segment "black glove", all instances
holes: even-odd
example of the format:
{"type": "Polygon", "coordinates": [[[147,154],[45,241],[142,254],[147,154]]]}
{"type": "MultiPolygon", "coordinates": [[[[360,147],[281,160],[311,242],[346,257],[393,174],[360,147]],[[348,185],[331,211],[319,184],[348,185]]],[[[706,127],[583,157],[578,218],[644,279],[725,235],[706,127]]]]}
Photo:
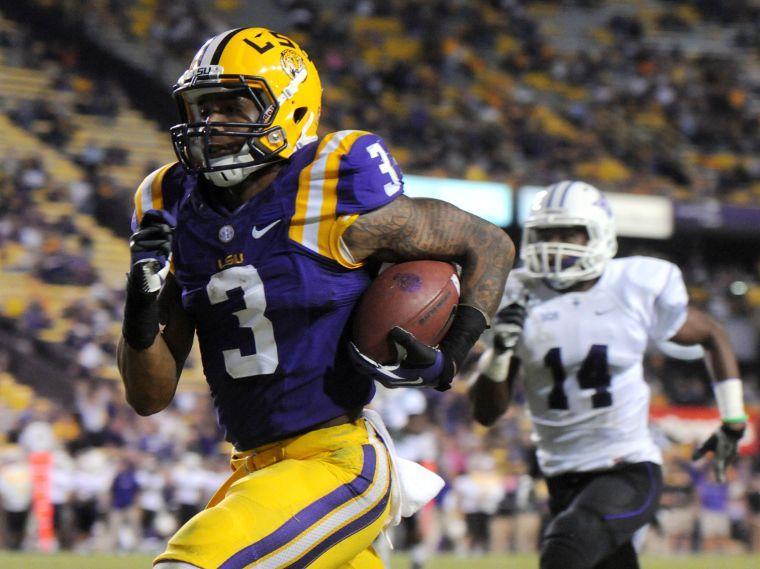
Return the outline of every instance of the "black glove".
{"type": "Polygon", "coordinates": [[[493,340],[494,350],[498,353],[503,353],[514,348],[518,342],[522,334],[527,313],[526,307],[524,302],[513,302],[498,312],[494,319],[494,336],[493,340]]]}
{"type": "Polygon", "coordinates": [[[174,228],[176,222],[169,212],[154,210],[148,210],[142,218],[139,229],[131,235],[129,242],[131,257],[131,266],[128,278],[128,285],[145,294],[157,295],[169,270],[169,259],[171,252],[174,228]]]}
{"type": "Polygon", "coordinates": [[[451,327],[437,349],[420,341],[407,331],[399,327],[394,327],[387,335],[396,345],[402,357],[399,364],[389,366],[380,364],[360,352],[353,342],[349,344],[349,352],[356,370],[373,378],[387,387],[431,386],[440,391],[448,390],[455,375],[470,350],[487,326],[486,316],[478,309],[471,306],[459,304],[451,327]]]}
{"type": "Polygon", "coordinates": [[[362,373],[371,377],[386,387],[390,388],[405,387],[433,387],[440,390],[448,389],[454,375],[454,365],[453,360],[439,349],[431,347],[417,339],[414,335],[399,327],[395,327],[389,332],[388,336],[395,344],[399,353],[402,357],[398,364],[390,365],[381,365],[359,351],[352,341],[349,346],[349,352],[355,368],[362,373]]]}
{"type": "Polygon", "coordinates": [[[712,462],[717,481],[721,483],[725,482],[725,475],[727,466],[734,462],[738,455],[738,443],[745,433],[745,428],[736,429],[724,424],[703,443],[692,455],[692,460],[697,460],[703,457],[707,452],[714,452],[713,463],[712,462]]]}
{"type": "Polygon", "coordinates": [[[157,300],[158,294],[169,271],[174,227],[176,223],[172,215],[164,211],[148,210],[143,216],[139,228],[130,238],[129,242],[131,257],[131,264],[127,279],[127,291],[122,332],[125,341],[135,350],[144,350],[152,345],[159,330],[159,310],[157,300]]]}

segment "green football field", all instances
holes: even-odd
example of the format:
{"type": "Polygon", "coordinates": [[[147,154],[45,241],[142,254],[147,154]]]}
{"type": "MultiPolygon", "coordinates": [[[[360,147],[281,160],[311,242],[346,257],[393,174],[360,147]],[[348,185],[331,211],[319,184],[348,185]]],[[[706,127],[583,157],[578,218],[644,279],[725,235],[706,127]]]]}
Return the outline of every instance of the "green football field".
{"type": "MultiPolygon", "coordinates": [[[[58,554],[50,556],[35,554],[13,554],[0,552],[0,568],[5,569],[131,569],[150,568],[151,558],[146,556],[117,556],[98,554],[58,554]]],[[[714,556],[643,557],[642,569],[760,569],[760,555],[745,556],[726,555],[714,556]]],[[[537,569],[536,556],[496,556],[481,558],[460,558],[448,556],[434,558],[426,565],[430,569],[452,569],[456,568],[477,569],[537,569]]],[[[394,558],[392,569],[408,569],[409,563],[405,557],[399,556],[394,558]]]]}

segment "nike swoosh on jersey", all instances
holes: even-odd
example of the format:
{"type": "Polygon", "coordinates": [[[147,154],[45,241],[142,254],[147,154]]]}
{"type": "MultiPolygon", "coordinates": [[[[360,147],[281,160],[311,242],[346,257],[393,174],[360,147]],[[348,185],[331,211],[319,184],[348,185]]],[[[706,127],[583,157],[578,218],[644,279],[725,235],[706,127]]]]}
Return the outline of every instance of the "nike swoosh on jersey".
{"type": "Polygon", "coordinates": [[[254,226],[251,233],[254,239],[258,239],[260,238],[281,221],[281,219],[277,219],[262,229],[258,229],[254,226]]]}
{"type": "Polygon", "coordinates": [[[406,380],[402,382],[396,382],[400,385],[419,385],[423,383],[423,378],[419,377],[417,379],[413,380],[406,380]]]}

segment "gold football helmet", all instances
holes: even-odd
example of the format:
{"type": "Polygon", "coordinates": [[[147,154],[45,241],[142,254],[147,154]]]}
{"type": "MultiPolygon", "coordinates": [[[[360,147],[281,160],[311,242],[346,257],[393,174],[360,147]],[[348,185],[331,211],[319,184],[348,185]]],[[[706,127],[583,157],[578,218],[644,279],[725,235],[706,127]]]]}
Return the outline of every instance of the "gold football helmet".
{"type": "Polygon", "coordinates": [[[307,54],[290,38],[264,28],[239,28],[224,32],[206,41],[172,89],[182,122],[170,128],[174,149],[180,161],[187,169],[203,175],[215,186],[230,186],[238,184],[253,172],[276,160],[289,158],[296,150],[317,139],[317,129],[320,116],[322,88],[317,70],[307,54]],[[217,112],[209,110],[209,101],[231,99],[238,104],[235,120],[213,121],[217,112]]]}

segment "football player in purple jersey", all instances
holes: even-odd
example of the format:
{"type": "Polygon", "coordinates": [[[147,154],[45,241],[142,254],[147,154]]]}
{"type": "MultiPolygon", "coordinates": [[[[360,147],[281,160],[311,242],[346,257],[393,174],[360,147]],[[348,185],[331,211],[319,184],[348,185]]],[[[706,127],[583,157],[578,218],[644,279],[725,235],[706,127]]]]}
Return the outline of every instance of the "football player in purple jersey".
{"type": "Polygon", "coordinates": [[[383,427],[362,418],[362,408],[374,397],[374,378],[391,387],[419,385],[445,390],[497,307],[513,257],[513,244],[502,230],[445,202],[404,197],[402,173],[380,137],[365,131],[341,131],[317,137],[322,89],[317,71],[307,54],[289,37],[261,28],[239,28],[212,37],[201,48],[173,90],[182,122],[170,130],[178,161],[158,169],[141,182],[136,194],[123,332],[117,357],[128,401],[141,416],[159,412],[171,402],[193,339],[197,335],[205,374],[225,437],[233,445],[232,474],[206,507],[175,534],[155,563],[162,569],[185,567],[358,567],[369,569],[382,566],[371,544],[381,530],[405,511],[383,427]],[[367,261],[394,261],[436,259],[461,264],[461,298],[453,325],[438,347],[427,346],[399,329],[391,333],[407,354],[397,366],[380,366],[348,346],[347,324],[357,300],[372,280],[367,261]]]}

